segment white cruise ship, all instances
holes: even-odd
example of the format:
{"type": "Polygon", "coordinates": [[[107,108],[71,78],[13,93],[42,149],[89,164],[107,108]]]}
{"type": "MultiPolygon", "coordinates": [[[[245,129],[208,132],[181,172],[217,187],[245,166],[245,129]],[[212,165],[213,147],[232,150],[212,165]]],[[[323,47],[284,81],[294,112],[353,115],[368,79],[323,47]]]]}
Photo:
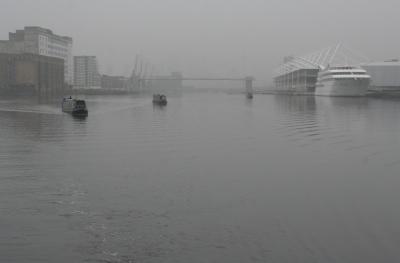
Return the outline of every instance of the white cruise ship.
{"type": "Polygon", "coordinates": [[[315,91],[315,95],[324,96],[365,96],[370,82],[370,77],[364,69],[358,67],[348,66],[337,66],[335,67],[329,67],[319,72],[318,75],[315,91]]]}

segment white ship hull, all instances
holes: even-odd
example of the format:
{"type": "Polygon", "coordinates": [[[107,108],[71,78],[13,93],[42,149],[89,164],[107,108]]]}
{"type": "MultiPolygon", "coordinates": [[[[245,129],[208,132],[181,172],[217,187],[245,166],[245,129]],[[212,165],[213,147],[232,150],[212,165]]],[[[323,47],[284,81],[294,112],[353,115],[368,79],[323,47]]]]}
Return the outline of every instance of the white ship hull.
{"type": "Polygon", "coordinates": [[[369,85],[369,79],[364,78],[356,79],[352,78],[352,79],[346,78],[348,79],[333,79],[322,81],[317,83],[315,91],[315,95],[320,96],[365,96],[369,85]]]}

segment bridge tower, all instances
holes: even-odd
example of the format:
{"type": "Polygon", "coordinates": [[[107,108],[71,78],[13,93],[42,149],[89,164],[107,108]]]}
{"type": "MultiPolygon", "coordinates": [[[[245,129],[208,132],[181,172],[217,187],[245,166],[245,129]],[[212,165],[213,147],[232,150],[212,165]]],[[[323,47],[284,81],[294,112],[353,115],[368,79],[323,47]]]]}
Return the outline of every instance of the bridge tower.
{"type": "Polygon", "coordinates": [[[253,94],[253,84],[254,78],[250,76],[246,76],[244,80],[245,80],[245,85],[246,93],[249,98],[252,98],[253,94]]]}

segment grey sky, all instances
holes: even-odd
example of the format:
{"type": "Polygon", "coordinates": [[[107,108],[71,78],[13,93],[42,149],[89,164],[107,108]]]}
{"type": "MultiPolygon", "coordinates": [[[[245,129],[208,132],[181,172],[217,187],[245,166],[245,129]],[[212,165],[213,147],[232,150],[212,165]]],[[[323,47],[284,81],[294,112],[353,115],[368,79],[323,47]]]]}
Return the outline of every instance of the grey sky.
{"type": "Polygon", "coordinates": [[[134,64],[135,54],[140,54],[155,66],[160,73],[178,70],[189,76],[219,76],[251,74],[264,83],[271,80],[273,70],[281,61],[284,55],[305,53],[340,42],[361,52],[373,60],[377,60],[400,57],[400,1],[394,0],[371,1],[359,0],[336,0],[332,1],[314,0],[246,0],[77,0],[0,0],[0,39],[7,39],[9,31],[14,31],[26,25],[35,25],[49,28],[58,34],[71,36],[74,40],[74,55],[97,55],[102,73],[129,74],[134,64]]]}

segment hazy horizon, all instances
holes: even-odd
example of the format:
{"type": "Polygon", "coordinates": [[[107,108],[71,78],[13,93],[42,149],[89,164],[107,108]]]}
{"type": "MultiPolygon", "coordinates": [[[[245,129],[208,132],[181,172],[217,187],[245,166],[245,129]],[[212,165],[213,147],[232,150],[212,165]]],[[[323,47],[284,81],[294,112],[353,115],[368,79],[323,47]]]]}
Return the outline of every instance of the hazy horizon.
{"type": "Polygon", "coordinates": [[[134,65],[135,55],[139,54],[155,68],[156,73],[163,74],[173,71],[181,71],[186,76],[233,76],[254,75],[261,85],[271,82],[273,71],[281,62],[283,57],[287,55],[307,53],[340,42],[364,54],[372,60],[383,60],[399,57],[400,38],[397,34],[397,26],[400,19],[397,11],[400,7],[400,2],[392,0],[369,2],[359,0],[324,2],[313,0],[289,1],[261,1],[216,0],[192,1],[188,0],[138,1],[79,1],[41,0],[37,1],[21,0],[2,0],[4,8],[0,9],[0,39],[8,39],[8,33],[30,25],[48,28],[57,34],[71,36],[74,42],[73,55],[97,55],[101,73],[109,74],[129,75],[134,65]]]}

